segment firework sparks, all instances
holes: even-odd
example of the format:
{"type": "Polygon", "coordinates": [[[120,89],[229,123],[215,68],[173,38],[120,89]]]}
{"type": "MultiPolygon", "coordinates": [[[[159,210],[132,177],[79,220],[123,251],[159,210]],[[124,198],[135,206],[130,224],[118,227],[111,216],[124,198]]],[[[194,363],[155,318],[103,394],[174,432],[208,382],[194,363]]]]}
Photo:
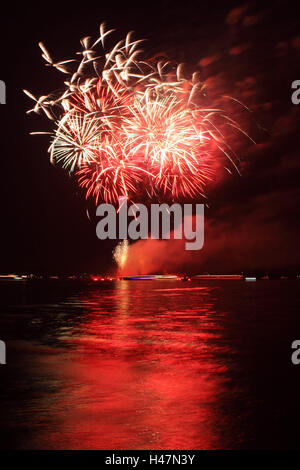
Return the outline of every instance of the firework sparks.
{"type": "Polygon", "coordinates": [[[114,259],[118,266],[120,270],[122,270],[126,264],[127,259],[128,255],[128,241],[129,240],[125,239],[122,242],[118,243],[118,244],[114,250],[113,255],[114,259]]]}
{"type": "Polygon", "coordinates": [[[121,196],[133,200],[141,193],[151,197],[160,195],[174,199],[204,195],[207,183],[214,177],[214,163],[218,148],[235,166],[235,159],[216,122],[221,119],[223,123],[238,127],[234,120],[227,118],[219,109],[208,109],[201,105],[203,101],[203,87],[196,72],[190,79],[184,77],[182,64],[175,67],[167,61],[144,60],[138,47],[141,41],[133,41],[131,32],[108,52],[104,50],[104,40],[114,30],[106,31],[102,23],[99,36],[94,42],[88,37],[81,39],[82,51],[76,54],[81,58],[54,62],[43,43],[39,44],[47,66],[53,67],[64,74],[64,90],[59,94],[53,93],[37,98],[30,92],[23,90],[35,103],[29,113],[43,111],[48,118],[57,121],[49,150],[52,164],[58,164],[75,175],[81,188],[85,190],[86,198],[92,197],[97,203],[101,200],[115,204],[121,196]],[[102,46],[103,51],[99,53],[98,46],[102,46]]]}

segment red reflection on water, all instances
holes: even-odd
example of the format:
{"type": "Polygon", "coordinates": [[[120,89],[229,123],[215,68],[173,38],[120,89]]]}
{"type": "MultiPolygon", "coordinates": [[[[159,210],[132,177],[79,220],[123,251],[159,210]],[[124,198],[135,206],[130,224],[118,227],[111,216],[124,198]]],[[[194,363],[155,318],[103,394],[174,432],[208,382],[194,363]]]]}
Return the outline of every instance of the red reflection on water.
{"type": "Polygon", "coordinates": [[[84,313],[77,326],[65,331],[61,339],[70,343],[71,349],[42,359],[40,366],[56,387],[55,393],[45,396],[38,404],[39,409],[50,410],[46,430],[41,427],[38,440],[31,445],[42,448],[95,449],[207,449],[222,448],[219,428],[224,419],[219,402],[224,390],[226,366],[222,360],[216,358],[216,352],[222,350],[220,338],[222,334],[214,309],[215,289],[208,287],[175,289],[162,283],[132,283],[124,281],[114,284],[114,290],[94,291],[77,298],[76,302],[82,306],[84,313]]]}

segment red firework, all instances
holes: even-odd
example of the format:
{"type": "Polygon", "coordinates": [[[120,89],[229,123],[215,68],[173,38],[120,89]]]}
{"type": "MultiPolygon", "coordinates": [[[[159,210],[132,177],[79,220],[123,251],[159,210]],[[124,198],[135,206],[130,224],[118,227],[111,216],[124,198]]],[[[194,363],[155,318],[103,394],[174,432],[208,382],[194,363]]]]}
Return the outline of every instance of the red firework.
{"type": "Polygon", "coordinates": [[[48,118],[55,119],[57,110],[59,115],[50,148],[51,162],[59,164],[76,175],[79,184],[86,192],[86,197],[93,197],[96,203],[103,201],[115,203],[123,196],[133,200],[143,193],[149,196],[162,195],[174,199],[204,195],[207,182],[213,179],[215,160],[221,150],[235,166],[232,154],[216,122],[221,120],[221,126],[227,123],[239,127],[218,109],[209,109],[200,105],[203,101],[203,87],[196,73],[190,79],[183,76],[183,69],[181,65],[174,68],[168,61],[155,63],[141,59],[141,53],[138,49],[139,41],[132,41],[130,33],[101,57],[96,52],[96,47],[108,34],[101,24],[99,38],[92,44],[90,38],[81,39],[82,49],[78,67],[71,72],[66,64],[76,61],[72,60],[54,63],[44,45],[40,43],[44,59],[52,66],[69,76],[62,94],[43,96],[37,100],[31,93],[25,92],[37,102],[31,111],[44,111],[48,118]]]}

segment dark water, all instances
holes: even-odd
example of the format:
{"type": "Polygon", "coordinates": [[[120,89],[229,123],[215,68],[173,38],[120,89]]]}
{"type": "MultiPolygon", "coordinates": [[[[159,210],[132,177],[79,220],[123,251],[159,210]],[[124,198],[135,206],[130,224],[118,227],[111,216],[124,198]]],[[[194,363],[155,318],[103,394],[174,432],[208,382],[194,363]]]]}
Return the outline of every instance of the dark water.
{"type": "Polygon", "coordinates": [[[300,367],[291,363],[291,342],[300,338],[299,282],[295,281],[263,281],[255,283],[240,281],[205,282],[149,281],[104,283],[91,285],[53,283],[1,283],[0,339],[7,341],[7,365],[0,365],[0,447],[24,449],[205,449],[300,448],[299,426],[300,418],[300,367]]]}

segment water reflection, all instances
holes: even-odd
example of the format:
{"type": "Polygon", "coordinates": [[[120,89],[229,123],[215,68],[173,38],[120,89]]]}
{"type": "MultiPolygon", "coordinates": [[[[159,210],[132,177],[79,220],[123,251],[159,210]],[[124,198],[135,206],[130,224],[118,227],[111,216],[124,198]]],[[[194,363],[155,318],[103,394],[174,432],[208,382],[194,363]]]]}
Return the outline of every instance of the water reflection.
{"type": "Polygon", "coordinates": [[[224,386],[226,364],[220,358],[223,346],[220,342],[221,332],[217,324],[218,315],[214,309],[214,298],[217,294],[217,288],[203,287],[177,289],[170,285],[155,283],[131,283],[126,281],[117,283],[111,288],[84,292],[63,302],[59,307],[68,315],[57,326],[56,333],[57,343],[63,345],[63,351],[37,358],[44,379],[56,384],[54,392],[41,394],[33,409],[28,409],[34,427],[41,414],[47,413],[47,425],[40,427],[38,436],[33,436],[30,446],[43,448],[134,449],[218,448],[220,444],[216,420],[219,396],[224,386]],[[73,312],[77,319],[74,324],[73,312]]]}
{"type": "MultiPolygon", "coordinates": [[[[50,299],[35,305],[27,292],[22,304],[11,306],[1,318],[2,331],[13,338],[9,349],[14,352],[1,393],[1,414],[4,422],[8,423],[7,436],[11,435],[8,447],[47,449],[191,449],[237,448],[250,445],[260,425],[248,416],[269,413],[275,420],[273,410],[265,408],[263,392],[257,394],[255,374],[262,378],[267,369],[258,370],[264,359],[260,353],[262,332],[274,329],[277,322],[268,323],[269,330],[262,328],[263,317],[257,307],[263,301],[263,312],[267,319],[269,311],[276,312],[275,306],[266,304],[266,300],[275,298],[263,286],[261,294],[257,294],[257,287],[236,283],[225,285],[180,284],[172,281],[136,282],[125,281],[82,288],[59,300],[50,299]],[[253,352],[257,350],[260,357],[253,360],[253,352]],[[17,321],[19,325],[17,334],[14,327],[17,321]],[[254,294],[257,301],[253,307],[254,294]]],[[[264,392],[269,396],[267,385],[264,392]]]]}

